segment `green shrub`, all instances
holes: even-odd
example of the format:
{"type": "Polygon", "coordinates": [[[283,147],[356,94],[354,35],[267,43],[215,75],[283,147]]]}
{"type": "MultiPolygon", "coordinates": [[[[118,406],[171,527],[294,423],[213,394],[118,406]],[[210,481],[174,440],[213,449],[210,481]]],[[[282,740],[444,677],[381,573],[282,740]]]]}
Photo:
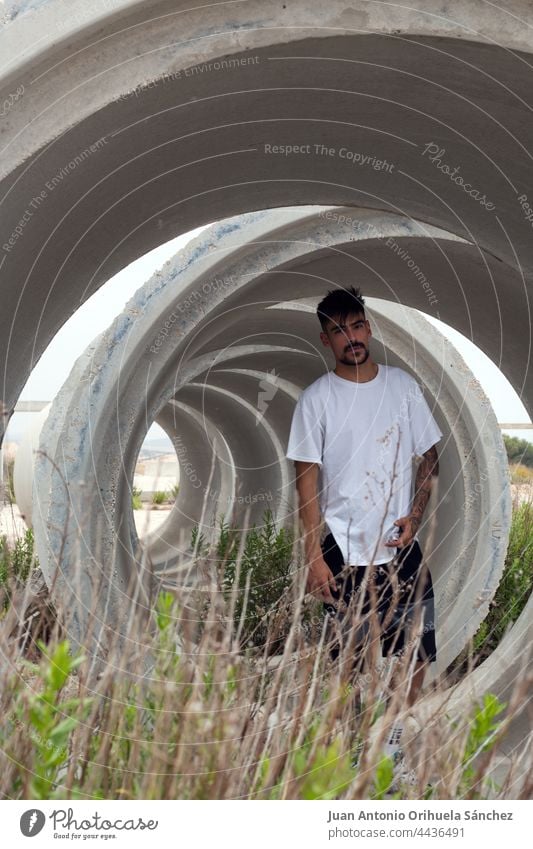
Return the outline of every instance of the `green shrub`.
{"type": "Polygon", "coordinates": [[[137,510],[142,509],[142,500],[141,498],[142,494],[142,490],[134,486],[132,489],[132,509],[137,510]]]}
{"type": "Polygon", "coordinates": [[[201,556],[207,553],[209,547],[205,539],[204,534],[200,533],[198,526],[194,526],[191,532],[191,550],[196,552],[197,556],[201,556]]]}
{"type": "Polygon", "coordinates": [[[155,491],[152,496],[152,503],[155,505],[160,505],[164,503],[169,500],[170,495],[168,491],[155,491]]]}
{"type": "Polygon", "coordinates": [[[470,727],[462,755],[461,796],[468,798],[479,798],[476,794],[476,760],[480,755],[493,749],[497,740],[497,735],[503,720],[496,720],[497,716],[503,712],[506,706],[494,695],[489,693],[484,696],[482,704],[474,710],[471,718],[470,727]]]}
{"type": "Polygon", "coordinates": [[[490,606],[488,614],[474,640],[474,648],[482,653],[483,658],[491,653],[501,640],[508,627],[515,622],[526,605],[533,586],[533,503],[523,501],[513,512],[508,548],[502,578],[490,606]]]}
{"type": "Polygon", "coordinates": [[[12,713],[16,727],[25,729],[30,747],[31,777],[29,783],[29,794],[32,799],[43,799],[56,798],[60,774],[64,768],[69,755],[69,743],[72,733],[87,714],[92,699],[65,699],[62,692],[71,674],[83,662],[83,657],[71,655],[68,641],[62,641],[51,650],[41,643],[43,658],[38,670],[38,680],[42,688],[40,692],[37,686],[24,705],[24,700],[15,700],[12,713]]]}
{"type": "Polygon", "coordinates": [[[528,467],[533,468],[533,444],[527,440],[521,439],[503,434],[503,438],[508,458],[510,464],[518,463],[528,467]]]}
{"type": "MultiPolygon", "coordinates": [[[[513,513],[508,546],[503,574],[485,619],[481,624],[473,639],[474,665],[478,665],[493,652],[510,626],[518,619],[528,600],[533,587],[533,502],[525,501],[514,508],[513,513]]],[[[471,649],[466,648],[450,668],[449,672],[457,672],[466,666],[471,649]]]]}
{"type": "Polygon", "coordinates": [[[32,569],[38,567],[38,562],[34,555],[34,538],[32,529],[27,529],[22,537],[18,537],[12,549],[9,547],[5,536],[0,538],[0,585],[3,589],[7,589],[10,582],[14,580],[22,583],[26,582],[32,569]]]}
{"type": "Polygon", "coordinates": [[[241,645],[263,647],[268,638],[272,652],[280,647],[291,602],[293,535],[291,530],[284,528],[276,529],[271,510],[267,509],[264,514],[262,527],[258,530],[254,525],[246,534],[241,560],[238,568],[237,562],[241,533],[221,523],[220,535],[216,549],[216,557],[222,569],[222,583],[227,600],[236,591],[235,618],[235,627],[240,630],[241,645]]]}

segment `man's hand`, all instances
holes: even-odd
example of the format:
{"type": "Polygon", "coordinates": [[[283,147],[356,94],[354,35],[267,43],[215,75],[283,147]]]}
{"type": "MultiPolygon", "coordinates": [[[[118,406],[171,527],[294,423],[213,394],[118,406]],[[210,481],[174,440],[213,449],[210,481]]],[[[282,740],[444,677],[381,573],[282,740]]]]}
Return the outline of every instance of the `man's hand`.
{"type": "Polygon", "coordinates": [[[409,545],[414,538],[418,530],[420,522],[418,518],[411,515],[397,519],[393,524],[399,528],[400,530],[399,536],[393,540],[385,542],[385,546],[392,547],[402,548],[409,545]]]}
{"type": "Polygon", "coordinates": [[[321,554],[309,560],[309,569],[307,581],[307,591],[319,600],[334,605],[336,601],[331,592],[338,593],[338,589],[335,580],[334,576],[321,554]]]}

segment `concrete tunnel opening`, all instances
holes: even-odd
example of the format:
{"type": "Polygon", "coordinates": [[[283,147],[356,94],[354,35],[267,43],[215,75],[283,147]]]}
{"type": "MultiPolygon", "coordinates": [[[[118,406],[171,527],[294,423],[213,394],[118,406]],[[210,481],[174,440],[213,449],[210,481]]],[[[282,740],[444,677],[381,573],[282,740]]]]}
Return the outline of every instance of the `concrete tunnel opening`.
{"type": "MultiPolygon", "coordinates": [[[[370,267],[366,243],[370,235],[376,253],[384,249],[381,232],[413,232],[412,222],[392,221],[382,214],[368,213],[359,243],[364,259],[349,253],[349,270],[341,267],[347,256],[346,246],[309,251],[307,244],[288,269],[283,256],[273,256],[267,273],[261,263],[267,243],[272,254],[304,242],[280,231],[280,216],[286,215],[286,228],[309,227],[310,220],[328,235],[329,211],[321,208],[299,208],[258,213],[211,225],[137,291],[113,325],[85,351],[57,398],[40,446],[57,461],[68,444],[75,466],[63,466],[74,489],[85,457],[99,470],[91,479],[107,514],[113,509],[122,528],[123,575],[135,568],[139,537],[131,515],[131,484],[139,448],[152,421],[158,421],[181,456],[182,484],[173,509],[160,534],[150,535],[146,543],[155,571],[168,576],[170,586],[188,547],[186,540],[195,524],[213,537],[220,512],[225,519],[260,523],[267,503],[279,522],[295,516],[293,470],[284,455],[292,409],[302,387],[332,365],[317,345],[316,296],[281,302],[272,297],[272,288],[287,275],[306,294],[312,280],[317,292],[355,268],[370,267]],[[207,304],[214,293],[221,301],[199,330],[193,323],[185,345],[175,327],[188,310],[204,318],[205,304],[195,311],[202,298],[207,304]],[[102,440],[121,461],[115,468],[108,497],[110,456],[96,463],[94,445],[101,425],[108,435],[102,440]],[[151,362],[149,369],[159,394],[155,403],[137,389],[141,364],[146,354],[151,362]],[[132,406],[128,405],[129,433],[122,424],[119,395],[129,384],[135,396],[136,424],[131,428],[132,406]],[[178,343],[187,353],[167,354],[161,377],[154,381],[155,363],[178,343]],[[194,284],[187,289],[181,284],[178,272],[185,265],[194,284]],[[270,384],[273,391],[264,410],[260,410],[262,389],[270,384]],[[226,297],[233,288],[241,298],[229,307],[226,297]],[[91,437],[83,447],[87,409],[91,437]],[[216,494],[206,515],[205,496],[216,494]],[[128,532],[123,531],[124,512],[129,516],[128,532]],[[98,381],[85,379],[85,375],[98,375],[98,381]]],[[[448,458],[438,515],[439,539],[432,542],[442,623],[452,611],[448,632],[458,635],[456,594],[466,587],[467,593],[483,601],[469,615],[469,636],[473,633],[496,585],[503,563],[509,507],[501,496],[506,490],[506,461],[497,424],[489,404],[461,358],[421,316],[402,305],[370,297],[369,310],[376,329],[374,343],[379,361],[402,365],[417,376],[431,396],[446,439],[448,458]],[[481,542],[487,522],[502,542],[496,549],[481,542]],[[491,480],[477,493],[476,474],[491,466],[491,480]],[[453,506],[465,498],[465,510],[456,512],[453,506]]],[[[55,525],[49,504],[50,474],[40,462],[34,499],[43,506],[39,521],[55,525]]],[[[443,657],[449,661],[463,646],[464,634],[449,640],[442,628],[443,657]]],[[[412,274],[405,262],[400,267],[404,274],[412,274]]],[[[353,229],[352,218],[343,224],[353,229]]]]}

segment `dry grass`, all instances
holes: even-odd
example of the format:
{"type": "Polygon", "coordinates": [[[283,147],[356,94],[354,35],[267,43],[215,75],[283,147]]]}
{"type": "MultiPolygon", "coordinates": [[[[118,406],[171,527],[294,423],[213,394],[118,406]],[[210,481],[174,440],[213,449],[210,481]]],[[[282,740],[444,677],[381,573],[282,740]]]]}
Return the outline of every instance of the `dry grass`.
{"type": "MultiPolygon", "coordinates": [[[[0,727],[0,798],[204,799],[382,799],[531,798],[533,779],[523,744],[510,761],[498,765],[499,743],[527,700],[532,678],[525,670],[505,708],[490,696],[482,705],[454,703],[454,690],[437,681],[421,704],[410,712],[405,703],[418,642],[414,633],[404,658],[395,664],[393,685],[390,662],[378,663],[377,621],[370,620],[371,642],[354,662],[361,611],[354,608],[353,627],[342,636],[339,657],[333,662],[330,651],[335,634],[326,628],[320,606],[305,597],[305,571],[301,542],[295,534],[292,587],[266,615],[265,637],[260,644],[243,646],[246,618],[251,614],[239,592],[244,544],[238,552],[234,592],[229,594],[224,579],[225,565],[200,548],[188,574],[198,576],[194,585],[186,581],[174,594],[162,590],[150,614],[132,609],[126,634],[111,633],[105,658],[71,651],[64,638],[69,622],[52,619],[49,599],[30,582],[9,587],[10,603],[0,622],[0,707],[4,721],[0,727]],[[381,753],[387,731],[398,716],[406,717],[403,746],[413,782],[393,780],[392,762],[381,753]],[[352,764],[355,751],[360,751],[357,767],[352,764]]],[[[90,645],[95,622],[89,620],[83,645],[90,645]]]]}
{"type": "MultiPolygon", "coordinates": [[[[355,628],[347,634],[337,661],[331,661],[327,631],[316,616],[313,629],[301,627],[305,604],[302,570],[296,569],[282,654],[271,656],[271,647],[279,633],[279,617],[271,613],[276,635],[266,637],[264,646],[243,652],[234,613],[237,598],[228,598],[208,556],[196,562],[204,584],[181,589],[178,597],[162,592],[147,632],[145,618],[132,616],[128,638],[116,639],[106,660],[96,666],[88,656],[78,664],[67,651],[57,627],[49,636],[40,665],[26,663],[21,646],[24,599],[15,597],[0,626],[2,707],[0,794],[3,798],[298,799],[367,799],[393,796],[391,761],[383,760],[381,748],[388,727],[399,714],[407,714],[405,700],[413,657],[406,656],[391,688],[389,665],[383,664],[381,674],[376,673],[375,641],[368,647],[366,661],[354,669],[355,628]],[[359,741],[367,741],[356,769],[350,763],[359,741]]],[[[496,762],[497,742],[527,696],[526,678],[520,682],[506,710],[498,715],[497,703],[466,712],[451,708],[452,692],[433,687],[434,710],[426,714],[421,728],[413,719],[407,721],[405,752],[415,780],[397,787],[395,798],[433,799],[529,797],[533,788],[531,778],[517,794],[514,778],[525,769],[518,761],[496,787],[490,775],[496,762]]],[[[296,550],[295,563],[303,562],[296,550]]]]}
{"type": "Polygon", "coordinates": [[[520,463],[516,463],[509,466],[512,484],[517,485],[521,485],[525,484],[529,485],[533,484],[533,469],[520,463]]]}

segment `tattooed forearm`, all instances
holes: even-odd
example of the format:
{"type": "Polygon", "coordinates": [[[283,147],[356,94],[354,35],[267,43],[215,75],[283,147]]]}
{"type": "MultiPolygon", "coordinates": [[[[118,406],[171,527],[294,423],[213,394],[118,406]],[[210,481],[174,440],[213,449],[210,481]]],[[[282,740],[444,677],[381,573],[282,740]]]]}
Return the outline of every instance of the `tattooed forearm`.
{"type": "Polygon", "coordinates": [[[422,517],[430,497],[432,484],[432,478],[437,476],[439,471],[438,455],[435,445],[423,455],[420,463],[417,469],[415,485],[415,492],[412,509],[410,515],[418,530],[422,517]]]}

